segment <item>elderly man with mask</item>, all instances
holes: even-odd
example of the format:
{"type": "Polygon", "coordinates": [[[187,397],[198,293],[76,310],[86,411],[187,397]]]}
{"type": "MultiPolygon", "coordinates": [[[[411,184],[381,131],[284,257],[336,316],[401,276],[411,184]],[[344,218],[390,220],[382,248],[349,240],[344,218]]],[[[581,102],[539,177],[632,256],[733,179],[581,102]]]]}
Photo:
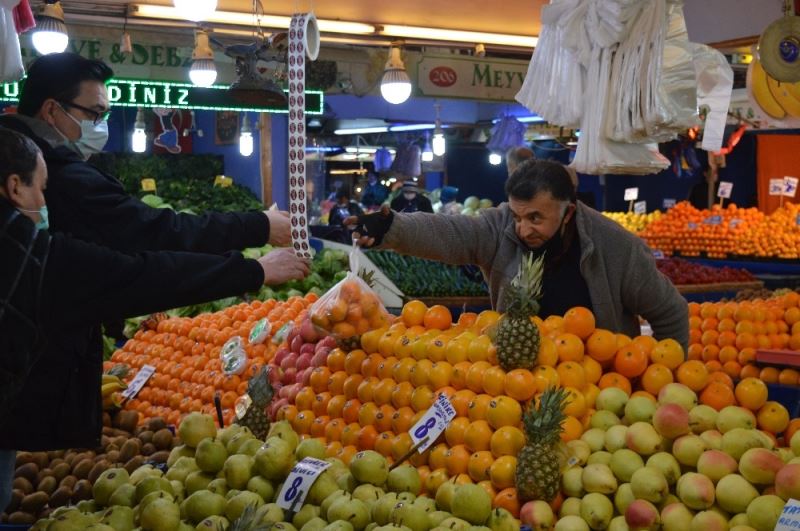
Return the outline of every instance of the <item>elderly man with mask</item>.
{"type": "Polygon", "coordinates": [[[391,209],[400,212],[410,213],[419,212],[433,213],[433,206],[429,199],[420,193],[416,185],[411,181],[405,181],[401,187],[400,194],[391,203],[391,209]]]}
{"type": "Polygon", "coordinates": [[[593,311],[599,327],[633,336],[640,334],[639,315],[649,322],[657,339],[674,338],[686,347],[688,342],[688,305],[671,282],[658,271],[651,252],[642,240],[576,199],[574,186],[566,169],[560,164],[547,161],[529,160],[522,163],[506,182],[507,203],[484,210],[477,216],[439,216],[420,213],[408,214],[385,211],[356,218],[361,245],[389,248],[402,253],[458,265],[475,264],[480,267],[488,284],[493,307],[501,312],[507,308],[504,290],[517,273],[523,256],[546,254],[540,316],[561,315],[573,306],[585,306],[593,311]]]}

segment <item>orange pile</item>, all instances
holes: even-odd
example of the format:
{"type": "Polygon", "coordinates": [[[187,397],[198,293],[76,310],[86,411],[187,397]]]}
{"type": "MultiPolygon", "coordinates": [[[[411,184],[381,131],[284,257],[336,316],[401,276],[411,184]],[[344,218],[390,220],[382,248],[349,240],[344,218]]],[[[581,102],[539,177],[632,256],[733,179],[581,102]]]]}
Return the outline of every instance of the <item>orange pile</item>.
{"type": "Polygon", "coordinates": [[[687,202],[680,202],[663,216],[650,224],[639,234],[652,249],[662,250],[667,256],[679,251],[683,256],[698,256],[702,251],[712,258],[724,258],[730,255],[769,257],[788,259],[800,259],[800,225],[798,221],[800,204],[787,203],[768,216],[754,208],[740,208],[733,204],[723,208],[716,205],[709,210],[698,210],[687,202]]]}
{"type": "Polygon", "coordinates": [[[140,421],[153,417],[162,417],[169,423],[177,425],[184,414],[194,411],[215,414],[213,400],[215,392],[220,392],[225,424],[233,421],[235,401],[246,391],[247,381],[272,359],[278,346],[268,338],[264,343],[244,346],[248,356],[245,372],[240,375],[226,376],[222,370],[219,356],[221,348],[230,338],[239,335],[246,340],[255,322],[266,317],[272,325],[272,335],[288,322],[301,320],[317,297],[311,293],[305,297],[293,297],[284,302],[272,300],[238,304],[216,313],[202,314],[193,318],[173,318],[159,322],[156,330],[139,330],[105,365],[105,370],[117,363],[127,364],[133,369],[131,377],[144,365],[153,365],[157,370],[134,399],[130,400],[124,407],[140,412],[140,421]]]}

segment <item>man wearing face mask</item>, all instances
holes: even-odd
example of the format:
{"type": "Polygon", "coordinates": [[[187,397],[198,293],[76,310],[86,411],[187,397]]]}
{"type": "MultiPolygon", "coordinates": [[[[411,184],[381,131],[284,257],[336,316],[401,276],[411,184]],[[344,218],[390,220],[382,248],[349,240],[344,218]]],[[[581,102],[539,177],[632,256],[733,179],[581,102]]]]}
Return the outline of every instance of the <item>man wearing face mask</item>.
{"type": "Polygon", "coordinates": [[[645,318],[652,327],[655,338],[676,338],[686,349],[688,341],[688,308],[686,302],[668,279],[658,272],[651,252],[642,240],[576,199],[569,173],[561,164],[548,161],[528,160],[520,164],[505,184],[508,201],[495,208],[483,209],[479,216],[435,216],[419,213],[413,214],[393,213],[389,210],[348,220],[358,222],[359,244],[366,246],[379,245],[402,253],[458,265],[475,264],[480,267],[488,284],[493,307],[501,312],[507,309],[503,291],[517,273],[523,256],[531,252],[535,256],[546,253],[540,316],[561,315],[573,306],[583,306],[593,310],[599,327],[633,336],[640,334],[638,316],[645,318]]]}
{"type": "Polygon", "coordinates": [[[422,212],[433,213],[433,209],[432,204],[429,199],[420,193],[416,185],[411,181],[407,181],[402,184],[401,193],[391,203],[391,209],[398,212],[410,213],[417,212],[422,212]]]}
{"type": "Polygon", "coordinates": [[[244,258],[239,252],[222,255],[172,252],[121,253],[59,234],[49,235],[45,192],[48,174],[40,150],[31,140],[14,131],[0,127],[0,305],[0,507],[7,506],[16,449],[35,451],[75,446],[65,443],[82,441],[88,426],[95,426],[97,439],[100,434],[100,377],[103,361],[67,350],[58,358],[44,357],[45,347],[60,338],[65,330],[84,328],[102,318],[124,318],[236,295],[259,288],[263,284],[277,284],[304,277],[308,272],[307,263],[295,257],[291,249],[278,249],[257,261],[244,258]]]}

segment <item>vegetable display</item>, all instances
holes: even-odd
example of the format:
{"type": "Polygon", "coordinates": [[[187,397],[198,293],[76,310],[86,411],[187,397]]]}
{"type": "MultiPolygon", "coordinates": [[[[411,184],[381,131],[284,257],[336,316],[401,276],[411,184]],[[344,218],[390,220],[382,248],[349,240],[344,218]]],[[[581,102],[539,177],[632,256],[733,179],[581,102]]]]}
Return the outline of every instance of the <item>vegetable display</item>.
{"type": "Polygon", "coordinates": [[[481,273],[475,267],[461,267],[399,254],[393,251],[367,251],[367,255],[395,284],[406,296],[419,297],[452,296],[485,296],[487,292],[481,273]]]}

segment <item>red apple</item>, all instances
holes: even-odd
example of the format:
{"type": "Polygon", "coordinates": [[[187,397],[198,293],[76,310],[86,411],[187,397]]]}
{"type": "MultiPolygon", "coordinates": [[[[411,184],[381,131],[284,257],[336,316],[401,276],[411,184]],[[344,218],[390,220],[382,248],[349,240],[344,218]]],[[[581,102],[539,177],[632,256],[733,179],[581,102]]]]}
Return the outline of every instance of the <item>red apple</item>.
{"type": "Polygon", "coordinates": [[[296,335],[290,342],[289,340],[290,350],[293,352],[299,354],[302,347],[304,343],[302,338],[300,335],[296,335]]]}
{"type": "Polygon", "coordinates": [[[285,370],[282,380],[282,383],[286,385],[292,384],[296,382],[297,370],[295,367],[290,367],[285,370]]]}
{"type": "Polygon", "coordinates": [[[313,355],[315,351],[315,344],[313,343],[305,343],[301,348],[299,354],[305,354],[307,353],[313,355]]]}
{"type": "Polygon", "coordinates": [[[286,357],[282,360],[280,365],[281,369],[285,371],[291,367],[295,367],[297,361],[298,355],[293,352],[286,357]]]}
{"type": "Polygon", "coordinates": [[[276,352],[273,361],[276,365],[280,365],[283,359],[291,353],[291,351],[284,347],[280,347],[276,352]]]}

